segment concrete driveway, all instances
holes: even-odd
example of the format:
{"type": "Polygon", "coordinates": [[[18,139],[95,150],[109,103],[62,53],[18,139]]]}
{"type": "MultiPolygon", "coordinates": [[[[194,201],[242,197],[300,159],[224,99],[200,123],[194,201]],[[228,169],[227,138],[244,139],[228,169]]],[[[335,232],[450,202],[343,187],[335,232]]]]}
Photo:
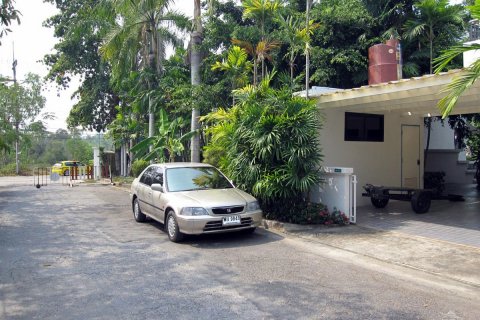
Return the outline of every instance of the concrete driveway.
{"type": "Polygon", "coordinates": [[[413,235],[442,240],[464,245],[480,248],[480,192],[477,191],[474,184],[468,185],[448,185],[446,193],[463,195],[465,198],[465,202],[451,202],[443,200],[436,200],[432,202],[429,212],[422,214],[415,214],[411,208],[410,202],[400,201],[390,201],[386,208],[378,209],[370,205],[364,206],[357,208],[357,224],[360,226],[389,231],[395,231],[413,235]]]}
{"type": "MultiPolygon", "coordinates": [[[[234,234],[191,237],[181,244],[170,242],[161,225],[155,222],[137,223],[133,219],[128,195],[123,189],[87,184],[72,188],[58,184],[37,189],[29,184],[25,186],[0,187],[0,319],[240,319],[477,319],[480,312],[479,284],[473,280],[462,281],[436,273],[430,273],[343,250],[301,239],[275,234],[261,229],[251,235],[234,234]]],[[[354,226],[327,230],[355,231],[354,226]]],[[[362,247],[379,252],[370,242],[362,247]]],[[[469,274],[480,274],[469,267],[469,274]]],[[[380,232],[375,232],[375,240],[380,232]]]]}

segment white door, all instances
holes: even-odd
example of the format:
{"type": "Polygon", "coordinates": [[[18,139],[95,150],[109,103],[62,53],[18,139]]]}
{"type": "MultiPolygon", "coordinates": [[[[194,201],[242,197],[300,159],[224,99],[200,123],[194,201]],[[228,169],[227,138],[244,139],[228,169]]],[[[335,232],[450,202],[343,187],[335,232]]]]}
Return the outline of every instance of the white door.
{"type": "Polygon", "coordinates": [[[402,125],[402,130],[401,137],[402,141],[401,145],[402,149],[401,154],[401,179],[402,187],[415,188],[420,188],[420,126],[416,125],[402,125]]]}

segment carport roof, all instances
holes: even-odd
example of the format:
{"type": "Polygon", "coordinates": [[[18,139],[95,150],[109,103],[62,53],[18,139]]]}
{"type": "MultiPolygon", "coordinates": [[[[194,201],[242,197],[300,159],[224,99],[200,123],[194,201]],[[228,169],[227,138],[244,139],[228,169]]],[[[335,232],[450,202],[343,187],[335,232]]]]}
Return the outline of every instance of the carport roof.
{"type": "MultiPolygon", "coordinates": [[[[351,89],[339,89],[331,91],[313,91],[308,97],[318,100],[319,109],[338,109],[343,111],[356,112],[374,113],[397,112],[412,115],[425,116],[431,115],[436,116],[440,115],[437,105],[438,101],[447,94],[441,90],[457,76],[461,76],[464,71],[463,69],[457,69],[447,72],[438,74],[428,75],[384,83],[359,87],[351,89]]],[[[451,114],[463,114],[476,113],[480,112],[480,81],[478,81],[468,90],[462,96],[451,114]]],[[[304,91],[298,94],[304,96],[304,91]]]]}

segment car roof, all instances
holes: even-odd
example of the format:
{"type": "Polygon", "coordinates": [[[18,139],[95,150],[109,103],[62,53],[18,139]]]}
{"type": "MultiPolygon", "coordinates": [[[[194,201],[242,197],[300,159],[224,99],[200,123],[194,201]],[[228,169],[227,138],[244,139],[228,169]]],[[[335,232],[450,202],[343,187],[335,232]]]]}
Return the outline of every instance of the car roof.
{"type": "Polygon", "coordinates": [[[152,164],[152,166],[156,166],[166,168],[166,169],[171,168],[193,167],[213,167],[212,165],[204,163],[190,162],[173,162],[171,163],[162,163],[152,164]]]}

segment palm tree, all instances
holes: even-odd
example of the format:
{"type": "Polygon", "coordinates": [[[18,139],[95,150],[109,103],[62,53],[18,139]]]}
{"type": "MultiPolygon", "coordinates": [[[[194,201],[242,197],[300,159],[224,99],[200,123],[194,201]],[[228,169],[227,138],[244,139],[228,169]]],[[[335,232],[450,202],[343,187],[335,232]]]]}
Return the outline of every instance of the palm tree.
{"type": "MultiPolygon", "coordinates": [[[[252,19],[259,24],[260,29],[261,33],[261,41],[256,45],[264,48],[257,48],[261,51],[266,52],[265,50],[270,51],[268,44],[274,41],[266,41],[265,26],[269,19],[273,18],[281,6],[280,1],[276,0],[242,0],[242,5],[244,9],[243,14],[243,19],[252,19]]],[[[265,65],[265,59],[260,57],[262,76],[262,80],[266,74],[265,65]]],[[[255,84],[256,82],[255,78],[254,80],[255,84]]]]}
{"type": "Polygon", "coordinates": [[[217,61],[214,65],[211,66],[212,70],[219,70],[224,71],[230,74],[232,81],[232,90],[237,88],[242,87],[248,83],[247,74],[252,68],[252,63],[248,59],[248,55],[245,49],[234,45],[229,50],[227,55],[227,59],[221,62],[217,61]]]}
{"type": "Polygon", "coordinates": [[[320,24],[312,22],[314,20],[309,20],[308,30],[304,25],[304,22],[300,18],[291,16],[285,17],[281,16],[277,19],[282,28],[281,31],[282,40],[289,45],[287,52],[284,56],[284,58],[287,58],[290,70],[291,83],[293,82],[294,74],[295,61],[299,53],[306,49],[306,44],[310,42],[310,38],[313,34],[314,30],[320,27],[320,24]]]}
{"type": "MultiPolygon", "coordinates": [[[[198,86],[201,82],[200,78],[201,54],[200,47],[202,43],[202,36],[203,30],[201,20],[201,13],[200,0],[194,0],[194,13],[193,30],[191,36],[191,81],[192,87],[198,86]]],[[[193,135],[191,142],[191,162],[200,162],[200,140],[198,135],[193,135]]],[[[199,127],[200,110],[193,105],[192,108],[191,131],[198,131],[199,127]]]]}
{"type": "Polygon", "coordinates": [[[404,28],[404,36],[408,39],[415,39],[428,42],[429,54],[429,65],[430,75],[433,71],[434,47],[437,36],[441,34],[446,34],[458,38],[462,30],[463,22],[463,7],[460,5],[449,5],[449,0],[420,0],[415,5],[414,16],[405,23],[404,28]]]}
{"type": "Polygon", "coordinates": [[[289,46],[285,55],[284,58],[287,58],[290,70],[290,76],[292,82],[293,80],[293,76],[295,60],[297,56],[303,49],[303,45],[299,36],[299,32],[302,28],[301,27],[302,22],[300,18],[295,18],[291,16],[286,17],[280,16],[278,20],[282,28],[281,30],[282,34],[282,40],[288,44],[289,46]]]}
{"type": "Polygon", "coordinates": [[[253,82],[255,86],[257,84],[258,72],[258,63],[260,62],[262,65],[262,79],[264,78],[266,71],[264,67],[264,60],[272,60],[271,51],[280,46],[280,42],[273,40],[266,40],[258,42],[256,46],[250,42],[236,39],[232,39],[232,43],[244,49],[247,53],[253,57],[253,82]]]}
{"type": "MultiPolygon", "coordinates": [[[[158,77],[162,72],[162,62],[165,56],[165,49],[167,44],[182,45],[183,43],[172,30],[173,26],[183,29],[187,26],[188,20],[184,15],[169,10],[170,0],[111,0],[114,5],[117,24],[113,27],[105,39],[101,51],[104,57],[111,62],[112,68],[113,81],[119,82],[126,78],[130,72],[141,68],[154,70],[158,77]]],[[[154,117],[155,107],[150,100],[149,107],[149,136],[153,136],[154,128],[154,117]]],[[[157,84],[153,78],[149,83],[149,89],[153,90],[157,84]]]]}
{"type": "MultiPolygon", "coordinates": [[[[447,92],[447,95],[439,101],[438,106],[442,114],[442,118],[446,118],[451,113],[461,95],[475,83],[480,76],[480,59],[476,59],[470,66],[468,66],[462,75],[457,77],[445,88],[444,92],[447,92]]],[[[442,71],[454,58],[466,52],[480,50],[480,44],[466,44],[462,45],[454,46],[442,53],[442,55],[435,59],[436,68],[435,72],[438,73],[442,71]]],[[[480,19],[480,0],[476,0],[474,5],[467,7],[471,13],[472,18],[478,20],[480,19]]]]}
{"type": "Polygon", "coordinates": [[[265,37],[265,25],[268,19],[272,18],[279,8],[280,6],[280,1],[276,0],[275,1],[269,0],[242,0],[242,5],[244,9],[243,14],[243,18],[250,18],[255,20],[259,24],[262,38],[262,41],[265,37]]]}

